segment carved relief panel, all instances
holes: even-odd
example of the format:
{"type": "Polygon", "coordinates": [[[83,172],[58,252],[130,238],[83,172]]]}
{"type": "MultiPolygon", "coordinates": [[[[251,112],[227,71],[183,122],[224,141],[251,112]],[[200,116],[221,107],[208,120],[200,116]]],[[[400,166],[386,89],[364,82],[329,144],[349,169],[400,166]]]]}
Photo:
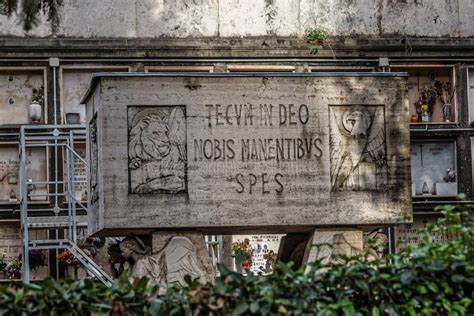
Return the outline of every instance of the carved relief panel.
{"type": "Polygon", "coordinates": [[[387,182],[387,166],[384,110],[384,106],[372,106],[353,105],[349,106],[329,106],[329,113],[330,140],[331,182],[331,187],[332,191],[354,190],[355,191],[374,190],[383,190],[387,182]]]}
{"type": "Polygon", "coordinates": [[[89,134],[90,158],[89,162],[90,174],[90,203],[93,204],[98,200],[98,156],[97,123],[97,115],[96,113],[89,123],[89,134]]]}
{"type": "Polygon", "coordinates": [[[130,192],[143,194],[152,193],[180,193],[186,191],[186,170],[187,164],[186,141],[186,119],[184,106],[158,106],[154,107],[128,107],[128,147],[130,192]]]}

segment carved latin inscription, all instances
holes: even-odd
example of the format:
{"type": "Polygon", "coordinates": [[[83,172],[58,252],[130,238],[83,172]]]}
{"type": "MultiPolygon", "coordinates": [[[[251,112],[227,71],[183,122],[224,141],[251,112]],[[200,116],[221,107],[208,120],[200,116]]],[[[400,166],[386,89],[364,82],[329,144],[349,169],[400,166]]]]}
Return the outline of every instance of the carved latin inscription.
{"type": "Polygon", "coordinates": [[[128,107],[128,146],[130,193],[178,193],[186,191],[186,167],[187,163],[186,142],[186,122],[184,106],[158,106],[154,107],[128,107]]]}
{"type": "Polygon", "coordinates": [[[387,182],[387,168],[384,109],[383,106],[367,106],[354,105],[350,106],[329,106],[330,136],[331,186],[332,191],[351,190],[382,190],[385,186],[387,182]]]}

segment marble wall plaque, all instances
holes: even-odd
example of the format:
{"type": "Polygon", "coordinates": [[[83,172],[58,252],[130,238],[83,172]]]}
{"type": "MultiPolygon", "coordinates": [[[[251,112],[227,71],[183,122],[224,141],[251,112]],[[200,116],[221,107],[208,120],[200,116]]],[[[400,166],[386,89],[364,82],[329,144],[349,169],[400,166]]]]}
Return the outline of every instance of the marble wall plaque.
{"type": "MultiPolygon", "coordinates": [[[[262,234],[258,235],[232,235],[232,242],[240,241],[244,241],[245,239],[249,239],[253,252],[251,260],[250,271],[256,275],[260,274],[264,275],[269,274],[273,271],[274,266],[274,262],[270,262],[264,257],[272,251],[275,257],[277,257],[281,239],[285,235],[279,234],[262,234]]],[[[235,259],[234,262],[235,265],[235,259]]]]}
{"type": "MultiPolygon", "coordinates": [[[[75,197],[76,201],[83,202],[87,202],[87,167],[79,158],[72,154],[74,161],[74,173],[75,179],[74,183],[75,197]]],[[[81,158],[86,159],[86,148],[85,143],[76,143],[74,146],[74,150],[76,154],[80,156],[81,158]]],[[[68,161],[64,160],[64,178],[67,182],[67,162],[68,161]]],[[[64,156],[66,158],[66,151],[64,156]]]]}
{"type": "Polygon", "coordinates": [[[4,256],[6,262],[11,262],[18,258],[18,257],[21,252],[21,246],[22,248],[21,240],[20,223],[2,223],[0,226],[0,256],[4,256]]]}
{"type": "Polygon", "coordinates": [[[412,193],[414,197],[453,196],[457,196],[457,171],[455,157],[455,143],[452,141],[413,141],[411,144],[411,159],[412,181],[412,193]]]}
{"type": "Polygon", "coordinates": [[[211,74],[176,77],[160,74],[105,74],[95,80],[94,88],[86,99],[90,135],[99,135],[90,142],[91,176],[91,188],[97,196],[90,201],[99,208],[91,222],[92,231],[118,235],[125,230],[184,228],[218,229],[230,234],[235,230],[261,231],[273,226],[288,232],[300,226],[395,223],[411,213],[408,108],[405,78],[393,74],[333,77],[312,74],[260,77],[211,74]]]}
{"type": "MultiPolygon", "coordinates": [[[[404,248],[409,246],[415,248],[420,242],[424,235],[418,234],[419,230],[425,227],[426,224],[434,224],[438,221],[436,217],[414,217],[413,223],[405,224],[398,225],[394,227],[396,252],[404,248]]],[[[456,238],[456,236],[451,234],[443,234],[434,232],[428,236],[430,241],[437,242],[443,242],[448,240],[452,240],[456,238]]]]}
{"type": "Polygon", "coordinates": [[[79,115],[79,123],[84,124],[86,121],[85,108],[84,104],[81,104],[81,98],[86,92],[93,73],[116,71],[128,71],[128,68],[101,68],[99,67],[95,68],[89,67],[87,68],[62,68],[61,71],[62,84],[61,88],[61,97],[65,122],[67,113],[74,113],[79,115]]]}
{"type": "MultiPolygon", "coordinates": [[[[38,89],[44,85],[44,76],[42,71],[34,70],[6,70],[0,69],[0,125],[7,124],[26,124],[30,123],[29,111],[29,104],[31,103],[34,89],[38,89]]],[[[41,122],[44,122],[45,109],[42,107],[42,117],[41,122]]]]}
{"type": "MultiPolygon", "coordinates": [[[[0,257],[4,257],[5,262],[9,264],[19,258],[22,251],[21,236],[21,230],[20,223],[0,223],[0,257]]],[[[47,258],[45,261],[45,266],[39,267],[36,269],[30,271],[32,280],[40,280],[47,277],[49,273],[49,254],[45,250],[47,258]]],[[[36,240],[47,239],[48,234],[46,230],[29,230],[29,236],[30,240],[36,240]]],[[[0,279],[2,275],[0,272],[0,279]]]]}
{"type": "MultiPolygon", "coordinates": [[[[16,203],[20,201],[19,186],[19,159],[18,144],[0,144],[0,203],[16,203]]],[[[30,179],[34,182],[44,182],[47,178],[47,171],[46,154],[44,148],[28,148],[26,158],[27,168],[26,166],[27,179],[30,179]]],[[[46,185],[40,184],[37,184],[29,186],[29,192],[37,196],[31,196],[30,201],[45,201],[48,197],[43,195],[39,195],[47,192],[46,185]]]]}

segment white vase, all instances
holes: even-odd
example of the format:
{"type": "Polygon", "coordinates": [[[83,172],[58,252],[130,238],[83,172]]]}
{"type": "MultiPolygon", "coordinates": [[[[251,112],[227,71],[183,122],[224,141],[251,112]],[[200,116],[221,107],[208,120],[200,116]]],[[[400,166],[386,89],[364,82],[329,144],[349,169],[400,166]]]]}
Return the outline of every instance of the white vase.
{"type": "Polygon", "coordinates": [[[41,121],[42,115],[42,109],[41,105],[37,102],[36,101],[32,101],[29,106],[29,116],[32,123],[38,123],[41,121]]]}

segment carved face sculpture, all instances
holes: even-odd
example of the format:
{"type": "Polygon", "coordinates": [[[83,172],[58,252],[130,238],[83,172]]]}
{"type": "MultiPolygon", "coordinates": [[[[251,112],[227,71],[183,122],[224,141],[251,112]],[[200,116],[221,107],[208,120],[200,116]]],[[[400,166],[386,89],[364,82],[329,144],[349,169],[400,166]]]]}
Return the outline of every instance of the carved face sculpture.
{"type": "Polygon", "coordinates": [[[150,117],[144,120],[144,126],[141,133],[140,138],[141,142],[143,145],[143,151],[151,158],[159,160],[167,156],[170,151],[171,147],[169,137],[168,138],[169,129],[168,125],[160,119],[156,117],[150,117]]]}
{"type": "Polygon", "coordinates": [[[356,110],[357,111],[348,112],[344,114],[343,123],[344,127],[353,137],[358,138],[367,138],[367,132],[370,126],[371,119],[368,113],[362,111],[356,110]]]}
{"type": "Polygon", "coordinates": [[[121,245],[120,243],[120,248],[122,256],[126,259],[132,258],[131,257],[134,252],[132,248],[127,245],[125,245],[122,243],[121,245]]]}
{"type": "Polygon", "coordinates": [[[120,244],[120,248],[122,256],[126,259],[134,258],[135,260],[134,256],[144,254],[145,250],[141,248],[137,241],[133,238],[125,238],[120,244]]]}

